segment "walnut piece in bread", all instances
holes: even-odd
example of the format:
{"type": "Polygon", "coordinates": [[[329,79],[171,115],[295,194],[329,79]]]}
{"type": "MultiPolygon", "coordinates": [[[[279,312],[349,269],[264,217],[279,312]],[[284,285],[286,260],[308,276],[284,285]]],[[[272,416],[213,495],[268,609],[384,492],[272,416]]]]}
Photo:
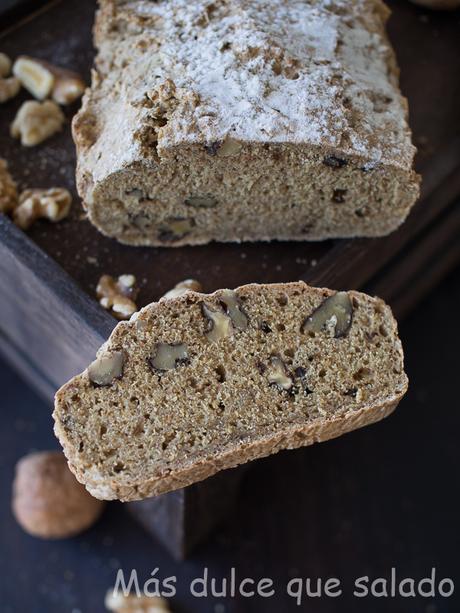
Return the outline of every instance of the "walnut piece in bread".
{"type": "Polygon", "coordinates": [[[22,528],[31,535],[47,539],[67,538],[78,534],[89,528],[99,517],[104,507],[103,503],[90,495],[69,470],[65,457],[61,452],[53,451],[30,453],[18,462],[13,487],[12,509],[15,517],[22,528]]]}
{"type": "Polygon", "coordinates": [[[358,292],[341,292],[312,288],[300,282],[286,284],[242,286],[234,291],[220,290],[210,295],[188,292],[178,298],[161,300],[142,309],[130,322],[120,322],[98,355],[98,362],[109,356],[108,367],[98,371],[103,376],[95,383],[92,367],[66,384],[57,392],[54,412],[55,430],[72,469],[93,495],[103,498],[140,499],[184,487],[222,470],[288,448],[293,448],[332,438],[384,418],[395,408],[407,389],[402,350],[392,312],[382,301],[358,292]]]}
{"type": "Polygon", "coordinates": [[[88,378],[94,385],[99,386],[111,385],[115,379],[121,378],[123,372],[124,356],[122,351],[111,351],[100,354],[88,367],[88,378]]]}

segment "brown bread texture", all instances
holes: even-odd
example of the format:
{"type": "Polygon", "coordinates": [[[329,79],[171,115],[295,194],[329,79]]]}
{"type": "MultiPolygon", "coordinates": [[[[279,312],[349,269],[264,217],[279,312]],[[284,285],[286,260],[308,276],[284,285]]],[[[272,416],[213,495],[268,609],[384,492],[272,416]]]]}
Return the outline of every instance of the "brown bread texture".
{"type": "Polygon", "coordinates": [[[393,411],[407,389],[402,348],[390,308],[382,300],[357,292],[338,292],[310,287],[302,282],[284,284],[243,286],[233,291],[223,289],[209,295],[189,292],[176,299],[163,299],[144,308],[127,322],[119,323],[88,369],[64,385],[57,393],[54,413],[55,429],[71,469],[92,495],[102,499],[136,500],[159,494],[192,484],[223,470],[286,449],[291,449],[330,439],[383,418],[393,411]]]}
{"type": "Polygon", "coordinates": [[[384,28],[389,12],[381,0],[164,0],[152,2],[137,0],[101,0],[95,28],[95,40],[98,51],[92,82],[72,126],[78,154],[77,183],[90,220],[103,233],[127,244],[175,246],[222,241],[291,240],[320,240],[334,237],[379,236],[389,234],[404,221],[419,194],[419,179],[413,170],[414,152],[407,120],[407,103],[399,91],[399,70],[384,28]]]}

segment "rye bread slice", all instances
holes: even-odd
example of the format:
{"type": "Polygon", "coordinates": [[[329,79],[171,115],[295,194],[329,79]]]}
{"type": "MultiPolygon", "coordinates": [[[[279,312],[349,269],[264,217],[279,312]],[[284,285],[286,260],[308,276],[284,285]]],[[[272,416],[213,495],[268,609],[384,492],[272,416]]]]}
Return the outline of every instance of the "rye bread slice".
{"type": "Polygon", "coordinates": [[[402,348],[390,308],[382,300],[357,292],[335,292],[298,283],[242,286],[234,291],[220,290],[210,295],[192,292],[175,299],[163,299],[144,308],[129,321],[119,323],[88,369],[64,385],[56,394],[55,429],[73,472],[94,496],[104,499],[136,500],[171,491],[202,480],[221,470],[279,451],[323,441],[379,420],[391,413],[407,390],[402,348]]]}

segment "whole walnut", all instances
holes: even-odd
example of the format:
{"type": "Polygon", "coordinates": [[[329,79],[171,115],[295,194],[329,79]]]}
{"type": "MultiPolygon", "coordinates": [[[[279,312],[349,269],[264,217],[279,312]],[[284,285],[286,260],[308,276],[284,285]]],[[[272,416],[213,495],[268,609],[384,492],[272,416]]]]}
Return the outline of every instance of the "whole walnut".
{"type": "Polygon", "coordinates": [[[30,453],[17,462],[13,489],[12,508],[14,516],[22,528],[31,535],[43,538],[56,539],[73,536],[89,528],[98,518],[104,507],[104,503],[92,497],[76,479],[69,469],[63,453],[52,451],[30,453]]]}

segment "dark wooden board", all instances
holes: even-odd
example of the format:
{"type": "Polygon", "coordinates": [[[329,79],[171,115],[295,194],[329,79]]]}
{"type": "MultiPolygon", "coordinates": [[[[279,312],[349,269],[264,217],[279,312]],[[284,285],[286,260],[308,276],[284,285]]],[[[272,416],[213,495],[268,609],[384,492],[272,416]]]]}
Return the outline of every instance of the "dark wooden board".
{"type": "MultiPolygon", "coordinates": [[[[2,106],[0,118],[0,155],[8,159],[13,173],[22,187],[67,186],[74,191],[75,203],[70,219],[54,226],[41,221],[25,236],[4,219],[0,223],[0,266],[2,289],[0,300],[2,312],[0,347],[31,382],[49,397],[57,386],[81,369],[115,322],[93,301],[95,285],[101,274],[134,273],[141,282],[140,306],[155,300],[179,280],[191,276],[200,279],[208,292],[223,286],[233,287],[251,281],[272,282],[303,279],[313,284],[341,288],[374,288],[402,314],[410,308],[458,258],[459,219],[456,213],[456,199],[460,194],[460,82],[457,77],[460,71],[459,13],[445,14],[426,13],[407,2],[395,2],[389,28],[402,69],[402,87],[410,102],[411,123],[419,150],[416,167],[423,175],[422,199],[400,230],[383,239],[330,241],[321,243],[215,244],[203,247],[172,249],[130,248],[102,236],[85,220],[74,187],[75,156],[69,128],[39,147],[31,149],[23,148],[8,135],[8,127],[25,94],[2,106]]],[[[0,48],[12,56],[27,53],[81,71],[88,79],[93,56],[91,30],[95,7],[95,0],[58,1],[0,35],[0,48]]],[[[67,110],[69,120],[76,107],[67,110]]]]}

